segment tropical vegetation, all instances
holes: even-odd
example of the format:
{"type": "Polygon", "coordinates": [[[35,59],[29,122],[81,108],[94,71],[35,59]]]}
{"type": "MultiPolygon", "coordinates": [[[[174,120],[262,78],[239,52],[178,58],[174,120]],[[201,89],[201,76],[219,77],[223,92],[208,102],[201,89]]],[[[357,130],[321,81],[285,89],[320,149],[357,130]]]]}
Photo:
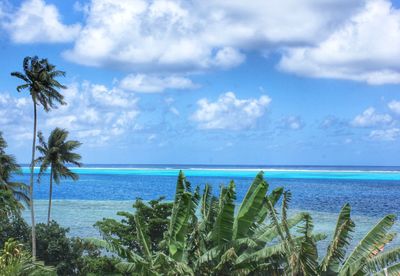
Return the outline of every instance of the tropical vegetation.
{"type": "Polygon", "coordinates": [[[36,243],[35,224],[34,201],[33,197],[34,185],[34,172],[35,156],[37,127],[37,106],[42,106],[46,113],[59,104],[65,104],[63,95],[57,90],[67,88],[55,79],[60,76],[64,76],[65,72],[57,70],[55,66],[49,63],[47,59],[39,59],[37,56],[33,57],[25,57],[23,61],[23,72],[12,72],[11,75],[18,78],[24,82],[16,88],[18,92],[25,90],[29,90],[33,105],[33,132],[32,149],[30,169],[30,177],[29,190],[31,215],[32,235],[32,257],[36,258],[36,243]]]}
{"type": "Polygon", "coordinates": [[[47,170],[50,166],[49,197],[47,224],[50,224],[50,218],[52,203],[53,179],[56,184],[59,184],[62,178],[70,178],[75,181],[79,179],[79,176],[67,167],[68,164],[80,167],[82,164],[80,163],[81,157],[79,154],[74,152],[81,144],[80,142],[73,140],[67,140],[69,132],[66,129],[55,128],[49,136],[47,142],[45,140],[42,131],[38,133],[39,144],[36,148],[41,155],[40,157],[36,159],[36,163],[40,163],[39,179],[47,170]]]}
{"type": "Polygon", "coordinates": [[[25,250],[23,245],[12,239],[9,239],[4,245],[3,249],[0,252],[0,276],[21,275],[35,275],[39,276],[52,275],[57,275],[51,267],[47,267],[41,263],[33,260],[25,250]]]}
{"type": "MultiPolygon", "coordinates": [[[[21,174],[21,169],[16,160],[14,156],[6,153],[7,143],[3,137],[2,133],[0,131],[0,190],[7,190],[11,191],[15,199],[19,200],[29,206],[30,200],[28,193],[29,187],[24,183],[12,181],[11,176],[14,174],[21,174]]],[[[22,209],[24,204],[19,204],[22,209]]]]}
{"type": "MultiPolygon", "coordinates": [[[[121,214],[134,220],[128,226],[137,228],[132,232],[132,240],[140,246],[131,247],[127,238],[121,239],[110,230],[106,234],[104,240],[91,239],[91,243],[109,250],[122,259],[115,267],[124,275],[298,275],[398,275],[400,267],[400,247],[381,251],[395,236],[390,230],[396,220],[394,215],[387,215],[371,229],[353,250],[347,252],[355,226],[351,218],[349,204],[343,206],[326,253],[322,258],[318,251],[317,242],[326,238],[325,234],[313,232],[313,222],[309,213],[301,213],[289,218],[288,210],[291,194],[279,187],[268,194],[268,185],[261,172],[251,184],[243,201],[236,209],[235,186],[233,181],[226,187],[221,187],[219,199],[212,195],[211,186],[206,185],[200,197],[199,188],[193,190],[181,171],[178,178],[176,191],[168,226],[163,235],[163,239],[154,247],[154,242],[149,234],[149,225],[139,211],[132,215],[121,214]],[[278,200],[282,201],[280,215],[275,207],[278,200]]],[[[108,221],[106,229],[115,229],[115,233],[120,233],[122,224],[108,221]]],[[[101,223],[101,230],[106,224],[101,223]]]]}

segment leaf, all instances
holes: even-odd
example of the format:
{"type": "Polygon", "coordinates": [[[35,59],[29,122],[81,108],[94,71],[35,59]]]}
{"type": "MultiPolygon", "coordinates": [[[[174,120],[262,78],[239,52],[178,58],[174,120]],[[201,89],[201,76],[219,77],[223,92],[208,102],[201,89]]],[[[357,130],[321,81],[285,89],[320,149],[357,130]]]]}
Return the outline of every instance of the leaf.
{"type": "Polygon", "coordinates": [[[249,189],[245,197],[242,202],[237,215],[234,221],[233,232],[233,239],[241,238],[246,237],[249,230],[252,225],[256,222],[259,215],[260,210],[264,202],[264,198],[267,191],[268,187],[267,183],[263,180],[263,172],[260,172],[256,177],[249,189]]]}
{"type": "Polygon", "coordinates": [[[351,234],[354,230],[355,225],[350,216],[351,208],[349,204],[345,204],[342,208],[339,214],[336,226],[332,240],[327,249],[327,253],[321,263],[320,267],[320,271],[326,272],[338,273],[340,263],[343,261],[346,255],[346,250],[350,242],[351,238],[351,234]]]}
{"type": "MultiPolygon", "coordinates": [[[[266,243],[270,242],[278,237],[279,233],[276,225],[271,225],[273,226],[269,226],[258,229],[255,233],[254,236],[255,239],[264,243],[266,243]]],[[[302,212],[298,214],[287,220],[287,224],[289,228],[291,228],[295,226],[305,219],[305,218],[308,214],[309,213],[302,212]]],[[[282,225],[279,226],[282,227],[282,225]]]]}
{"type": "Polygon", "coordinates": [[[389,267],[388,267],[382,271],[374,274],[372,275],[376,276],[381,276],[396,275],[400,275],[400,263],[393,265],[389,267]]]}
{"type": "Polygon", "coordinates": [[[87,238],[85,240],[94,245],[107,250],[116,254],[120,257],[124,259],[126,259],[130,262],[141,263],[146,263],[144,259],[140,256],[133,252],[116,243],[117,242],[111,242],[94,238],[87,238]]]}
{"type": "Polygon", "coordinates": [[[387,215],[373,227],[359,243],[353,251],[346,260],[339,272],[340,272],[340,275],[346,275],[350,273],[354,272],[360,269],[360,268],[366,260],[374,251],[379,250],[382,243],[386,240],[388,232],[394,224],[396,216],[394,215],[387,215]]]}
{"type": "MultiPolygon", "coordinates": [[[[400,259],[400,248],[396,248],[383,252],[372,258],[367,261],[365,267],[365,271],[369,273],[370,274],[377,273],[391,266],[395,265],[399,265],[400,259]]],[[[388,274],[391,275],[395,275],[393,274],[388,274]]]]}
{"type": "Polygon", "coordinates": [[[171,257],[172,257],[176,260],[182,260],[184,251],[186,247],[186,242],[188,226],[189,219],[191,218],[193,212],[192,205],[193,203],[191,194],[187,192],[184,192],[174,208],[175,210],[173,223],[171,222],[169,232],[170,233],[169,240],[169,245],[171,257]]]}
{"type": "MultiPolygon", "coordinates": [[[[267,197],[273,206],[278,202],[283,193],[284,189],[283,187],[279,187],[275,189],[274,189],[270,195],[268,196],[267,197]]],[[[265,198],[265,202],[263,204],[258,216],[258,223],[263,223],[268,215],[268,207],[265,198]]]]}
{"type": "Polygon", "coordinates": [[[151,256],[150,245],[148,239],[145,235],[144,232],[145,230],[143,225],[138,215],[136,214],[134,217],[135,220],[137,233],[138,239],[145,255],[146,257],[146,259],[150,260],[152,255],[151,256]]]}
{"type": "Polygon", "coordinates": [[[235,185],[233,181],[231,181],[228,187],[223,189],[221,193],[222,195],[220,199],[220,207],[218,215],[211,233],[211,238],[215,245],[221,245],[232,240],[233,229],[234,217],[234,212],[235,206],[234,202],[236,198],[235,185]]]}

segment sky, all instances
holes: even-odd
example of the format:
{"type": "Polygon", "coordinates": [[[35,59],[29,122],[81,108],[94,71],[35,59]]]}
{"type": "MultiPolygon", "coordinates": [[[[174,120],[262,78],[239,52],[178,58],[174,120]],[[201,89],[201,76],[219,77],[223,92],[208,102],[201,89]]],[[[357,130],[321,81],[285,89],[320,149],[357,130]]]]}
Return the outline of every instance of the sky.
{"type": "Polygon", "coordinates": [[[19,93],[15,89],[21,82],[9,74],[14,71],[22,71],[22,59],[27,56],[46,58],[59,69],[66,72],[66,77],[58,80],[69,88],[62,91],[68,104],[49,112],[39,111],[38,128],[46,135],[57,126],[69,130],[70,138],[83,142],[80,152],[85,164],[211,164],[294,165],[400,165],[400,3],[386,0],[252,0],[181,0],[77,0],[0,0],[0,129],[8,142],[10,150],[22,164],[30,160],[33,120],[33,105],[27,90],[19,93]]]}

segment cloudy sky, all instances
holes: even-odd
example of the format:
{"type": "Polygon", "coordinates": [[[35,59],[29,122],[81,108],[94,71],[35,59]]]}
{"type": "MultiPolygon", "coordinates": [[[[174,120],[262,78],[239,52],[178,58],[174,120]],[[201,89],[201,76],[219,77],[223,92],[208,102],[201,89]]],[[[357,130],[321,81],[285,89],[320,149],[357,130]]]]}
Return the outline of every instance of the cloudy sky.
{"type": "Polygon", "coordinates": [[[64,92],[68,104],[48,113],[39,111],[39,129],[46,133],[57,126],[69,129],[71,137],[84,143],[81,152],[86,163],[278,164],[400,165],[400,3],[386,0],[255,0],[251,1],[235,0],[77,0],[0,0],[0,128],[10,145],[10,149],[22,163],[29,160],[33,107],[28,93],[17,93],[15,88],[20,82],[9,75],[11,71],[20,71],[24,56],[45,57],[59,69],[67,72],[66,78],[60,80],[69,87],[64,92]]]}

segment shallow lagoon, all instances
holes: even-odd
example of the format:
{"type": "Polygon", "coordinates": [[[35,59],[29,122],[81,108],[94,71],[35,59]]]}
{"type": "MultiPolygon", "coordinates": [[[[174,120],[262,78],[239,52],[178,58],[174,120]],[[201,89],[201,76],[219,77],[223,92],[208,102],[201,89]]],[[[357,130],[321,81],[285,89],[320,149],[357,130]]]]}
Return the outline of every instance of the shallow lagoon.
{"type": "MultiPolygon", "coordinates": [[[[329,170],[325,169],[307,170],[297,168],[295,169],[280,169],[266,170],[265,174],[271,190],[279,186],[283,186],[291,191],[293,195],[291,206],[292,212],[303,210],[310,211],[315,221],[316,231],[327,232],[331,231],[335,224],[337,214],[344,203],[349,202],[352,206],[354,218],[357,224],[356,238],[360,238],[360,234],[364,234],[379,218],[390,212],[400,216],[400,173],[396,170],[329,170]]],[[[132,202],[137,198],[148,200],[164,196],[168,200],[172,200],[174,195],[176,179],[179,170],[175,169],[113,168],[85,168],[76,170],[80,173],[80,180],[74,183],[68,180],[62,182],[61,186],[55,186],[53,196],[54,201],[53,216],[60,224],[71,229],[70,234],[85,237],[98,235],[97,230],[91,225],[104,217],[116,217],[116,212],[122,210],[132,210],[132,202]]],[[[185,173],[193,186],[209,183],[213,186],[214,192],[218,193],[220,184],[226,184],[233,179],[236,184],[238,202],[242,200],[248,187],[258,170],[253,168],[248,169],[201,169],[197,168],[191,169],[186,168],[185,173]]],[[[37,221],[45,221],[47,212],[48,182],[48,175],[45,175],[35,190],[37,221]]],[[[27,168],[24,168],[24,174],[15,178],[19,180],[28,182],[27,168]]],[[[396,230],[400,232],[399,223],[396,223],[396,230]]],[[[400,244],[397,238],[396,243],[400,244]]]]}

